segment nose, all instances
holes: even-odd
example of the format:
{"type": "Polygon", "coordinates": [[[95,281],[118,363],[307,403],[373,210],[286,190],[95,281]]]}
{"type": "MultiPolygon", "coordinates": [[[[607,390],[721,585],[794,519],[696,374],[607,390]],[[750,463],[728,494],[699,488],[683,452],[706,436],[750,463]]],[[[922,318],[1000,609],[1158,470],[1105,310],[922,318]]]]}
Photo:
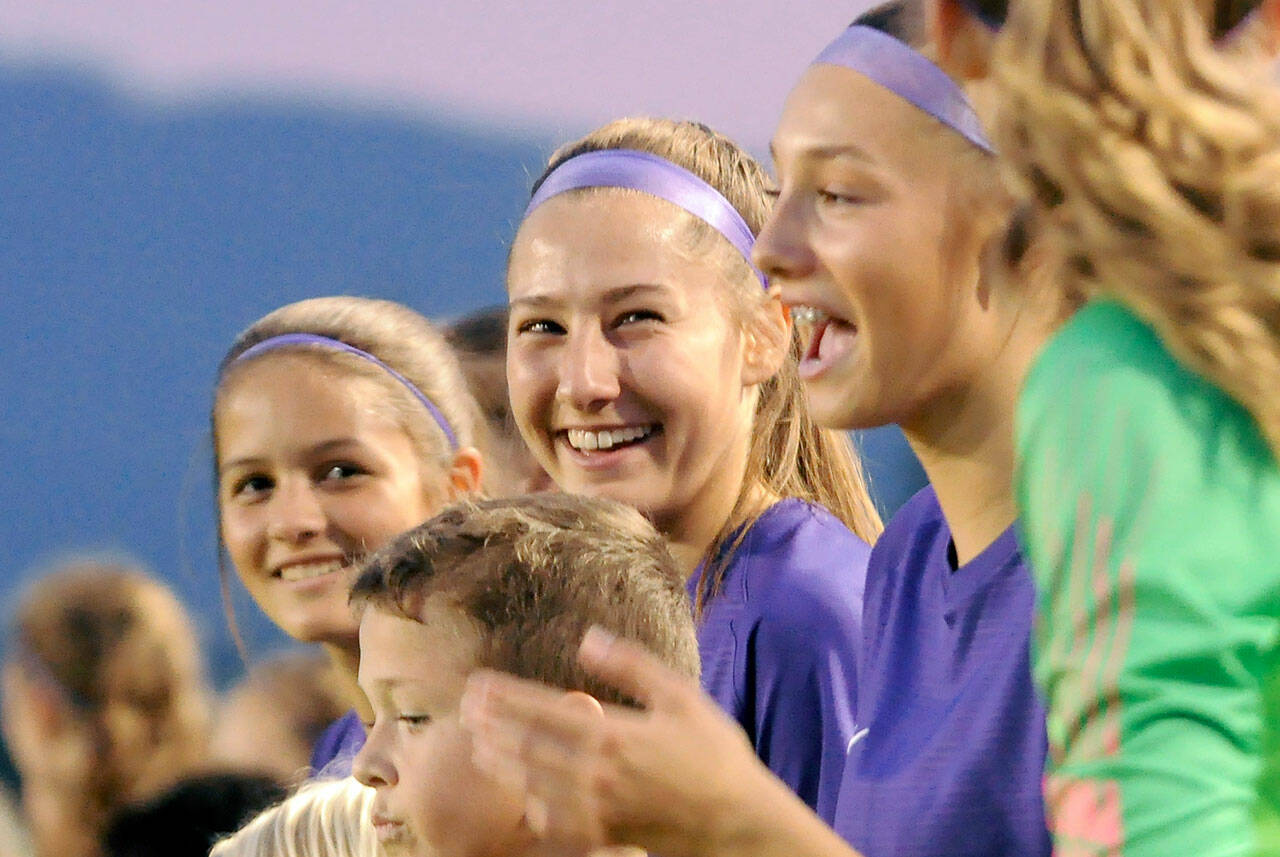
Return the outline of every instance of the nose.
{"type": "Polygon", "coordinates": [[[581,325],[570,333],[561,354],[557,398],[572,405],[576,409],[582,411],[595,410],[620,396],[619,361],[617,350],[597,325],[581,325]]]}
{"type": "Polygon", "coordinates": [[[304,542],[323,533],[326,528],[326,518],[323,507],[310,480],[302,478],[281,479],[275,488],[269,501],[268,536],[273,539],[293,543],[304,542]]]}
{"type": "Polygon", "coordinates": [[[365,786],[374,787],[395,785],[398,781],[398,776],[395,768],[385,751],[380,731],[376,725],[370,730],[365,743],[352,761],[352,775],[365,786]]]}
{"type": "Polygon", "coordinates": [[[752,253],[753,262],[766,275],[770,282],[800,278],[811,272],[814,266],[814,259],[807,235],[807,221],[799,201],[784,194],[779,197],[755,241],[752,253]]]}

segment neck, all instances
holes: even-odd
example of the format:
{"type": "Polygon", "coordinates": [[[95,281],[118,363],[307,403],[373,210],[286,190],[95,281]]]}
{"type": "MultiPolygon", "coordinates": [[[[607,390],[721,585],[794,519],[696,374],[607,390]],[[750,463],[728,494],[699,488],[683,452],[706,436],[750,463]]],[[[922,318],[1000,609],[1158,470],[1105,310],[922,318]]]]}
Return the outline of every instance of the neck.
{"type": "Polygon", "coordinates": [[[960,566],[975,558],[1015,522],[1018,513],[1013,488],[1014,450],[1014,418],[1018,395],[1027,372],[1046,335],[1046,329],[1019,323],[996,359],[976,372],[977,379],[934,398],[917,418],[902,424],[903,432],[930,480],[949,528],[960,566]]]}
{"type": "Polygon", "coordinates": [[[751,434],[756,398],[752,395],[743,400],[744,414],[737,435],[726,439],[725,452],[714,465],[711,476],[701,490],[682,508],[664,517],[652,519],[653,524],[664,535],[673,557],[686,579],[691,578],[717,538],[736,514],[751,516],[766,508],[770,501],[767,491],[759,485],[751,489],[742,509],[736,509],[743,490],[751,445],[751,434]]]}
{"type": "Polygon", "coordinates": [[[362,720],[366,722],[373,720],[371,707],[366,697],[359,687],[357,681],[359,662],[359,651],[358,644],[334,643],[327,642],[322,644],[328,655],[333,669],[342,689],[343,696],[358,713],[362,720]]]}

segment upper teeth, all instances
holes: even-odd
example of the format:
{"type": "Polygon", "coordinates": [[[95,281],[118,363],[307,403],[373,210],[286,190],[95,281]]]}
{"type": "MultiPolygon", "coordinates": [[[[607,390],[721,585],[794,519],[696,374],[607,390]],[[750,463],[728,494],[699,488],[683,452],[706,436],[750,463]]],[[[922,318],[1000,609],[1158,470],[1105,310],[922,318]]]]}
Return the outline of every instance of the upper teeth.
{"type": "Polygon", "coordinates": [[[336,571],[344,567],[344,563],[339,560],[327,560],[318,562],[300,563],[287,566],[280,570],[280,576],[284,581],[291,582],[316,577],[336,571]]]}
{"type": "Polygon", "coordinates": [[[590,451],[600,449],[609,449],[616,445],[636,440],[644,437],[651,433],[651,427],[643,427],[637,426],[617,429],[596,431],[573,429],[567,431],[569,444],[576,449],[590,451]]]}
{"type": "Polygon", "coordinates": [[[815,307],[803,305],[799,305],[791,307],[791,315],[795,323],[802,324],[815,325],[829,318],[828,314],[824,311],[815,307]]]}

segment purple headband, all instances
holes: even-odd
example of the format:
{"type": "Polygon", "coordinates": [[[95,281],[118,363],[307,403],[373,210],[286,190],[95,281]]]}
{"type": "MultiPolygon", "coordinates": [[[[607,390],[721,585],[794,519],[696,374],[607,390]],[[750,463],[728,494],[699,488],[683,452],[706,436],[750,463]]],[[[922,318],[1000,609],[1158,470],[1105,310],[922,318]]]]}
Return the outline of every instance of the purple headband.
{"type": "Polygon", "coordinates": [[[626,188],[641,191],[673,203],[716,229],[740,252],[763,285],[768,286],[765,276],[750,260],[755,237],[739,212],[712,186],[691,172],[661,157],[645,152],[627,149],[607,149],[588,152],[567,159],[546,176],[533,195],[524,213],[525,218],[550,198],[571,190],[596,187],[626,188]]]}
{"type": "Polygon", "coordinates": [[[983,131],[980,120],[960,87],[941,69],[923,55],[892,36],[871,27],[855,24],[847,29],[821,52],[814,63],[836,65],[850,69],[866,77],[927,113],[960,134],[976,146],[994,155],[995,150],[983,131]]]}
{"type": "Polygon", "coordinates": [[[410,380],[374,355],[333,338],[309,333],[287,333],[262,340],[244,351],[233,360],[233,364],[279,348],[297,345],[315,345],[350,354],[375,364],[399,382],[418,400],[423,404],[446,437],[452,450],[458,450],[457,439],[448,422],[436,405],[410,380]]]}

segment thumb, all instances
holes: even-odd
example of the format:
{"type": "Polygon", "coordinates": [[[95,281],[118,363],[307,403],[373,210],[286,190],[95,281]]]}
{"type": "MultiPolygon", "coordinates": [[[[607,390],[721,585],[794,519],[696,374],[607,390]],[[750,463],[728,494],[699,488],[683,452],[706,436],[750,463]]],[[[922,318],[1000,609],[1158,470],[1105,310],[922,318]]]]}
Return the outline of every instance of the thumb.
{"type": "Polygon", "coordinates": [[[599,626],[592,626],[585,635],[578,652],[579,661],[588,672],[642,704],[647,710],[678,708],[690,691],[691,685],[688,679],[672,670],[641,646],[631,641],[619,639],[599,626]]]}

